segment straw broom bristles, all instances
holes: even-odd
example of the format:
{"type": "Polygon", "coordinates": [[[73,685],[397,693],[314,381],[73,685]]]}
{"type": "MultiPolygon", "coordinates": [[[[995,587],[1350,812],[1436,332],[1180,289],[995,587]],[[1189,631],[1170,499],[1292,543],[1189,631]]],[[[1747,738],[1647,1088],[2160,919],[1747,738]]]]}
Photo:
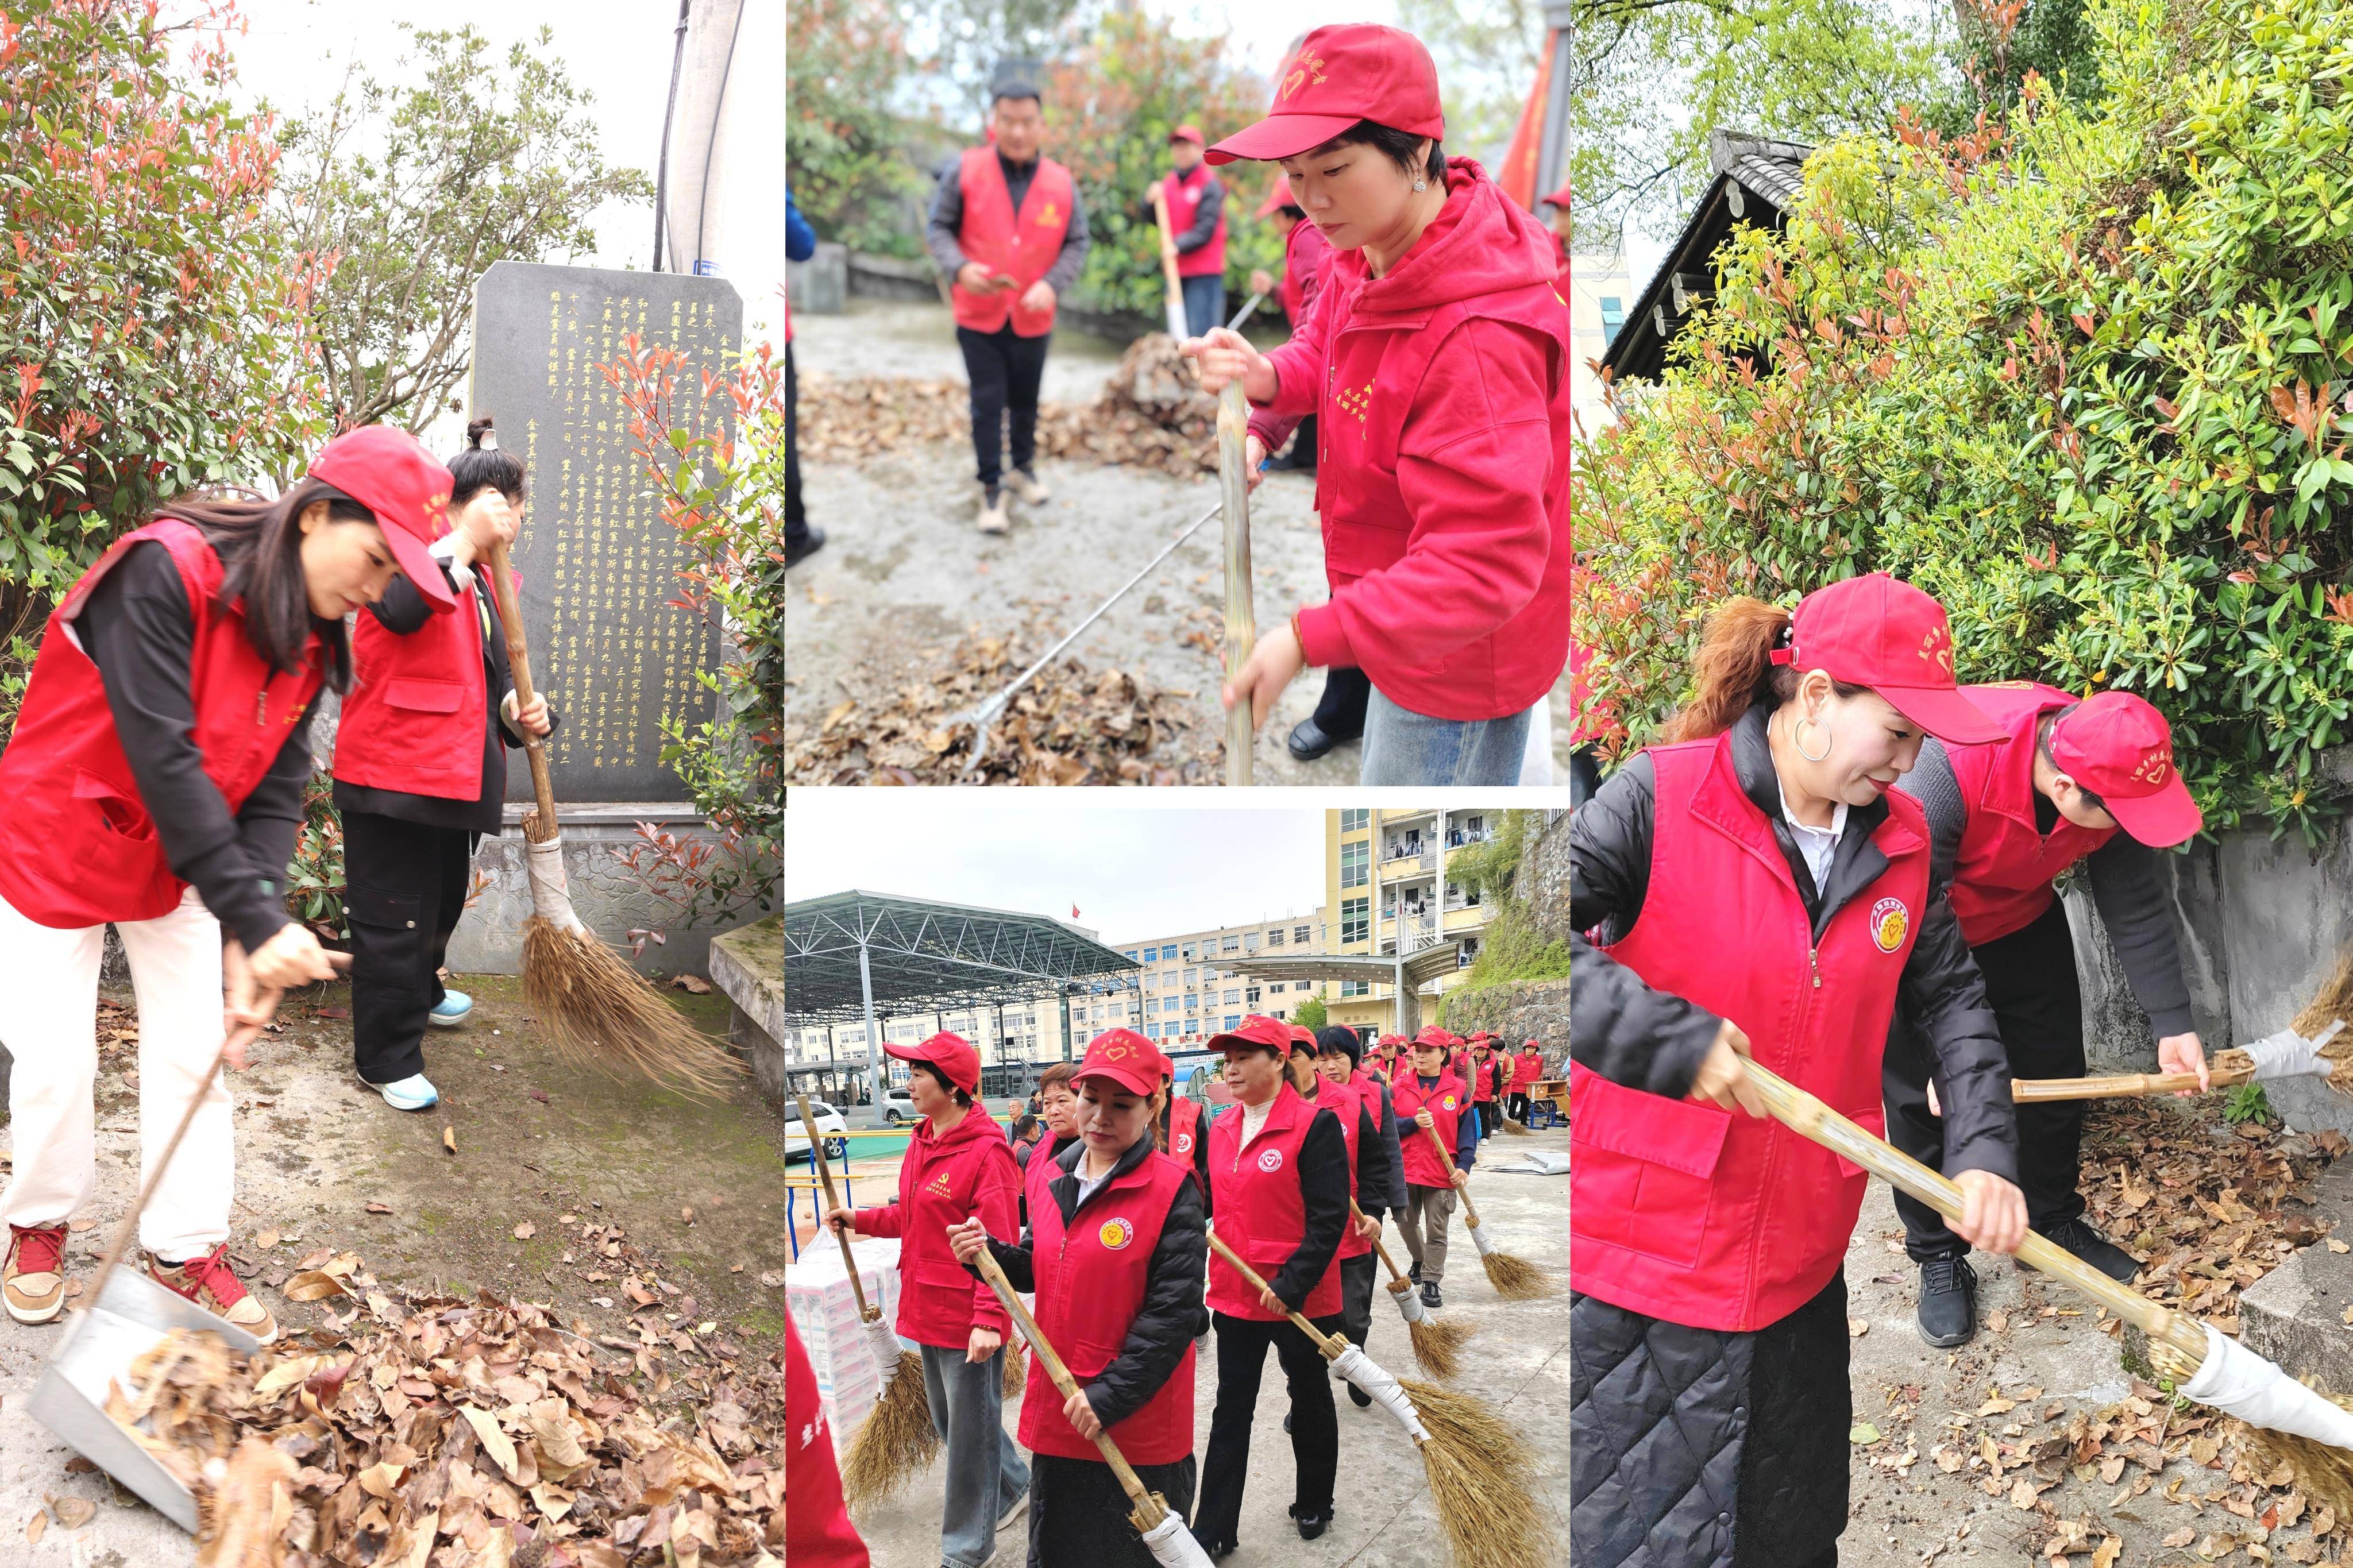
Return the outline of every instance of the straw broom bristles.
{"type": "Polygon", "coordinates": [[[2331,974],[2292,1022],[2293,1028],[2308,1039],[2316,1037],[2334,1021],[2346,1020],[2349,1028],[2322,1048],[2321,1055],[2336,1064],[2327,1079],[2332,1089],[2353,1094],[2353,942],[2341,951],[2331,974]]]}
{"type": "MultiPolygon", "coordinates": [[[[1513,1254],[1479,1247],[1481,1261],[1496,1292],[1507,1300],[1521,1300],[1539,1299],[1554,1293],[1543,1274],[1532,1263],[1513,1254]]],[[[1450,1152],[1432,1128],[1422,1128],[1451,1181],[1458,1170],[1450,1152]]],[[[1467,1226],[1476,1234],[1481,1221],[1466,1190],[1460,1188],[1467,1226]]]]}
{"type": "Polygon", "coordinates": [[[1533,1136],[1533,1130],[1523,1122],[1507,1115],[1502,1119],[1504,1130],[1508,1135],[1533,1136]]]}
{"type": "MultiPolygon", "coordinates": [[[[2335,1510],[2341,1518],[2353,1509],[2353,1452],[2300,1435],[2250,1426],[2256,1448],[2274,1464],[2284,1460],[2293,1467],[2299,1488],[2315,1501],[2335,1510]]],[[[2353,1399],[2325,1394],[2333,1405],[2353,1411],[2353,1399]]]]}
{"type": "MultiPolygon", "coordinates": [[[[1473,1331],[1470,1325],[1457,1321],[1439,1320],[1426,1309],[1421,1318],[1407,1320],[1410,1347],[1418,1363],[1434,1377],[1451,1379],[1458,1376],[1461,1369],[1460,1351],[1473,1331]]],[[[1398,1279],[1386,1287],[1395,1296],[1416,1289],[1409,1280],[1398,1279]]]]}
{"type": "Polygon", "coordinates": [[[854,1510],[890,1496],[931,1464],[942,1446],[929,1409],[921,1358],[915,1352],[903,1350],[877,1405],[855,1435],[845,1458],[841,1473],[844,1499],[854,1510]]]}
{"type": "Polygon", "coordinates": [[[587,933],[569,931],[534,914],[524,925],[524,995],[565,1058],[611,1074],[636,1071],[706,1097],[723,1093],[744,1069],[733,1057],[666,1003],[652,986],[617,953],[587,933]]]}
{"type": "Polygon", "coordinates": [[[1004,1344],[1004,1358],[1001,1383],[1001,1397],[1008,1400],[1022,1397],[1026,1385],[1026,1368],[1018,1337],[1008,1336],[1004,1344]]]}
{"type": "Polygon", "coordinates": [[[1511,1426],[1486,1402],[1423,1382],[1400,1379],[1400,1384],[1431,1440],[1419,1446],[1434,1504],[1456,1563],[1463,1568],[1547,1568],[1546,1534],[1535,1500],[1535,1476],[1527,1450],[1511,1426]]]}

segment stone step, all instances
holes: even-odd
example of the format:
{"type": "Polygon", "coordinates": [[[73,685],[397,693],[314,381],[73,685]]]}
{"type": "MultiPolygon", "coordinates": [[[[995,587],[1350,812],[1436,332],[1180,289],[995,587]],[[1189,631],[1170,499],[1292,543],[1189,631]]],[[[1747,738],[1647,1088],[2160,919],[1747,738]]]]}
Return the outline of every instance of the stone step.
{"type": "MultiPolygon", "coordinates": [[[[2353,1392],[2353,1331],[2348,1329],[2343,1313],[2353,1304],[2353,1253],[2338,1253],[2319,1243],[2302,1249],[2240,1295],[2242,1342],[2282,1366],[2293,1376],[2311,1379],[2326,1389],[2353,1392]]],[[[2310,1204],[2315,1219],[2333,1224],[2343,1239],[2353,1240],[2353,1156],[2338,1161],[2312,1184],[2310,1204]]]]}
{"type": "Polygon", "coordinates": [[[763,1094],[781,1106],[786,1095],[785,1018],[783,916],[779,914],[711,940],[708,961],[709,979],[731,1003],[730,1042],[749,1058],[755,1082],[763,1094]]]}

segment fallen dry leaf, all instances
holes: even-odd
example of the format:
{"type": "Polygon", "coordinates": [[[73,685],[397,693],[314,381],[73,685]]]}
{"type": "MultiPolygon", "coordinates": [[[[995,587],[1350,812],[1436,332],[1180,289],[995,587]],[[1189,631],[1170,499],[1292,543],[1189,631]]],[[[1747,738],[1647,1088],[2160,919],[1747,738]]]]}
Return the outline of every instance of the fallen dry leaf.
{"type": "Polygon", "coordinates": [[[394,1212],[390,1205],[380,1202],[371,1201],[364,1205],[366,1213],[377,1215],[389,1215],[394,1212]]]}
{"type": "Polygon", "coordinates": [[[37,1543],[46,1531],[48,1521],[48,1516],[45,1510],[37,1510],[26,1527],[26,1535],[29,1543],[37,1543]]]}
{"type": "Polygon", "coordinates": [[[298,1274],[284,1287],[283,1293],[289,1300],[299,1302],[308,1302],[350,1293],[343,1281],[320,1269],[310,1269],[298,1274]]]}
{"type": "Polygon", "coordinates": [[[536,1227],[534,1222],[525,1221],[515,1226],[512,1235],[516,1240],[528,1240],[536,1234],[536,1227]]]}
{"type": "Polygon", "coordinates": [[[682,973],[673,978],[673,985],[692,994],[709,994],[712,989],[710,982],[699,976],[682,973]]]}
{"type": "Polygon", "coordinates": [[[85,1499],[77,1497],[66,1497],[55,1500],[53,1507],[58,1524],[66,1530],[78,1530],[90,1522],[96,1513],[96,1504],[85,1499]]]}
{"type": "Polygon", "coordinates": [[[454,1156],[458,1152],[453,1126],[445,1124],[442,1141],[448,1153],[454,1156]]]}

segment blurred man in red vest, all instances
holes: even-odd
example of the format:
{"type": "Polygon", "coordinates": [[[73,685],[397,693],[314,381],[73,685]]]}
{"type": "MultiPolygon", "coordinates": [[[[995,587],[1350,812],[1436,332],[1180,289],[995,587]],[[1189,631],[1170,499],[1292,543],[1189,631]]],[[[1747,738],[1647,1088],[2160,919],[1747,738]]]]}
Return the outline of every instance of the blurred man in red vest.
{"type": "Polygon", "coordinates": [[[1168,143],[1172,173],[1157,184],[1166,195],[1188,333],[1197,337],[1224,321],[1226,304],[1224,272],[1227,226],[1223,210],[1226,187],[1204,163],[1204,140],[1200,130],[1190,124],[1179,124],[1170,132],[1168,143]]]}
{"type": "Polygon", "coordinates": [[[988,146],[969,148],[942,169],[926,234],[930,255],[951,283],[951,302],[971,388],[972,429],[983,500],[977,525],[984,533],[1003,533],[1008,526],[1004,491],[1033,507],[1049,499],[1033,472],[1038,397],[1058,296],[1078,279],[1091,240],[1077,186],[1068,169],[1039,153],[1044,121],[1038,89],[1028,81],[1001,76],[993,90],[988,146]],[[1005,427],[1010,415],[1010,472],[1005,467],[1005,427]]]}

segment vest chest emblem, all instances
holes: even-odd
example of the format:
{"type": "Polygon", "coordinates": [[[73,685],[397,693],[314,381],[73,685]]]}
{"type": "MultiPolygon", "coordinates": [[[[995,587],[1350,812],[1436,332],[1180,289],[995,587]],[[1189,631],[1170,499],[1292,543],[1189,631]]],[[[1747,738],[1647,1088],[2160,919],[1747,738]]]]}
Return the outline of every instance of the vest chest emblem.
{"type": "Polygon", "coordinates": [[[1890,897],[1882,899],[1873,905],[1870,916],[1869,928],[1877,945],[1883,952],[1894,953],[1902,947],[1909,929],[1909,911],[1901,900],[1890,897]]]}
{"type": "Polygon", "coordinates": [[[1116,1250],[1124,1248],[1131,1243],[1134,1236],[1134,1228],[1130,1221],[1123,1216],[1105,1221],[1099,1228],[1098,1237],[1100,1242],[1106,1249],[1116,1250]]]}

